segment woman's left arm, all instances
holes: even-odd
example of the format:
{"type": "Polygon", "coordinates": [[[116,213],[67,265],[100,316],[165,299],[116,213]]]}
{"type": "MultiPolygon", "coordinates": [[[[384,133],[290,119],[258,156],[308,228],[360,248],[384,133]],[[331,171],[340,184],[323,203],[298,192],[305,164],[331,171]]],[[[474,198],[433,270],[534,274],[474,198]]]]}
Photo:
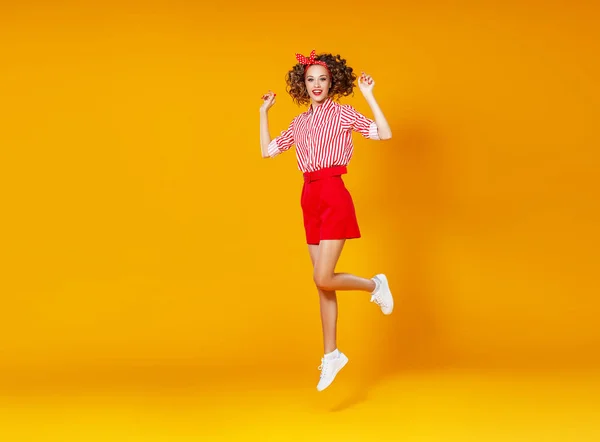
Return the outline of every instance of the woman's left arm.
{"type": "Polygon", "coordinates": [[[373,88],[375,84],[374,80],[368,75],[363,72],[358,82],[359,88],[369,105],[374,117],[375,122],[377,126],[379,137],[383,140],[390,139],[392,135],[391,129],[373,94],[373,88]]]}

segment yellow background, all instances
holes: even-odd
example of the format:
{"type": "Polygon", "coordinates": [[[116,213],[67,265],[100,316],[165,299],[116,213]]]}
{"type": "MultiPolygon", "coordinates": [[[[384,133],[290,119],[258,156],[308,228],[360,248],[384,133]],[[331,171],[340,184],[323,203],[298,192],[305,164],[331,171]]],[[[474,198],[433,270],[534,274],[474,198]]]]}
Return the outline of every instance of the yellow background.
{"type": "MultiPolygon", "coordinates": [[[[271,135],[276,136],[300,110],[285,92],[284,74],[295,63],[294,52],[323,51],[342,54],[354,68],[374,76],[376,97],[393,129],[393,140],[380,143],[355,137],[356,152],[346,182],[354,197],[364,238],[347,244],[338,269],[368,276],[385,271],[397,300],[395,314],[384,318],[362,293],[340,293],[339,345],[355,363],[378,372],[439,367],[597,367],[600,362],[600,300],[598,292],[600,113],[598,10],[589,2],[472,2],[459,5],[439,1],[311,3],[150,1],[152,2],[3,2],[0,11],[0,175],[2,210],[1,250],[0,371],[10,375],[115,372],[142,365],[190,367],[190,372],[219,369],[275,373],[273,365],[315,375],[322,349],[318,302],[303,234],[299,199],[302,182],[292,150],[273,161],[260,158],[258,110],[262,93],[274,89],[279,100],[270,113],[271,135]]],[[[372,116],[358,89],[343,101],[372,116]]]]}

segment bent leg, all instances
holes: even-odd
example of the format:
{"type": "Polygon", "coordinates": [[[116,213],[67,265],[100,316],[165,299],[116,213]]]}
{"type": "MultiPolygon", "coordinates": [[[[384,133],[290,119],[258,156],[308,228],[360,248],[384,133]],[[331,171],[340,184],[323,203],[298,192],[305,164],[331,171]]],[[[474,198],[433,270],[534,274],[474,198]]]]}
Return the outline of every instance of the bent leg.
{"type": "Polygon", "coordinates": [[[374,291],[376,287],[376,283],[371,279],[364,278],[348,273],[335,273],[335,268],[346,240],[322,240],[318,247],[318,252],[314,269],[314,279],[316,286],[325,291],[346,290],[356,290],[365,291],[370,293],[374,291]]]}

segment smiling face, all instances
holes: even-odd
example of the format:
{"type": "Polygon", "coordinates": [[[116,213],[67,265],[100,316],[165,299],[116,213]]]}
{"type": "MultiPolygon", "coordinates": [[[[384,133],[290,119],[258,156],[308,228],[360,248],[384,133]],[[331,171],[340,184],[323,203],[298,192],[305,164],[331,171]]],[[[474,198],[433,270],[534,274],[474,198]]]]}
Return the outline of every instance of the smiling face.
{"type": "Polygon", "coordinates": [[[319,104],[325,100],[328,96],[331,85],[331,78],[327,69],[321,65],[312,65],[307,68],[305,79],[305,84],[312,103],[319,104]]]}

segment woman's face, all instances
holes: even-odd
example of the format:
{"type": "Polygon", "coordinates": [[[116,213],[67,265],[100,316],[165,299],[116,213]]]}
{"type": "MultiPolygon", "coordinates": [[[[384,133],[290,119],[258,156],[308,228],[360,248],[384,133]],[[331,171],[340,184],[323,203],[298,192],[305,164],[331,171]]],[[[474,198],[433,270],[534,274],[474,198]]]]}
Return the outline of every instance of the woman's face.
{"type": "Polygon", "coordinates": [[[312,65],[306,70],[305,81],[306,88],[312,101],[318,103],[322,102],[327,98],[331,84],[331,79],[328,71],[323,65],[312,65]]]}

